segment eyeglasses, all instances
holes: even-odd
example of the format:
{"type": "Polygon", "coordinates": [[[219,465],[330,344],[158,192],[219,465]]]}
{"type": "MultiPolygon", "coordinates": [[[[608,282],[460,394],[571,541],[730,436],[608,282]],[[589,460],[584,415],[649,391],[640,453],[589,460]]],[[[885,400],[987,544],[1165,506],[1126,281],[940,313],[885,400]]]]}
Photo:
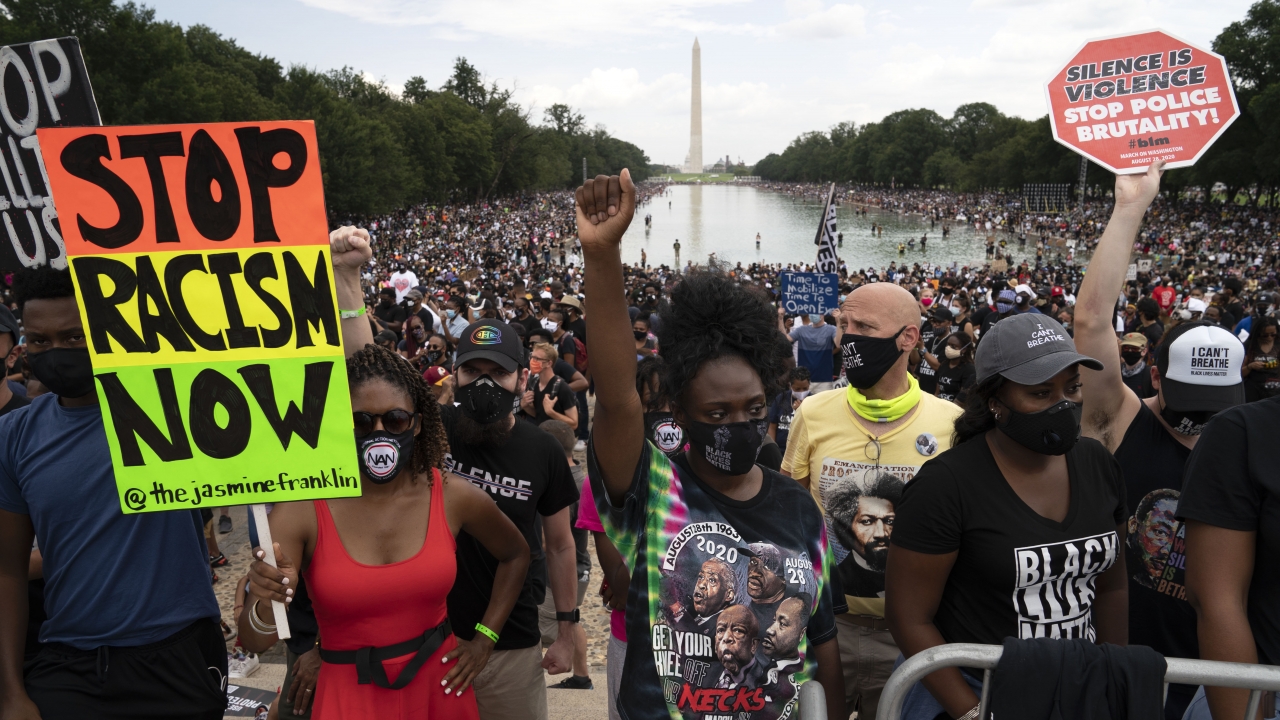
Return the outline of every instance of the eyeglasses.
{"type": "Polygon", "coordinates": [[[373,432],[376,422],[381,420],[382,427],[386,432],[397,435],[406,432],[412,427],[417,414],[400,409],[395,409],[382,414],[373,414],[365,412],[353,412],[353,422],[355,437],[362,438],[373,432]]]}

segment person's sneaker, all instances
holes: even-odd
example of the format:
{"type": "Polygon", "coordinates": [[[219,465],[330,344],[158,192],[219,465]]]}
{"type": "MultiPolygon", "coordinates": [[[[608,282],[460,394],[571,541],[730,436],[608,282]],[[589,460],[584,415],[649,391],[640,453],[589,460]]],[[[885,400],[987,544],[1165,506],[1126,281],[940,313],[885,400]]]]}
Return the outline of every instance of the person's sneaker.
{"type": "Polygon", "coordinates": [[[229,534],[232,530],[232,518],[228,515],[221,515],[219,519],[218,526],[220,534],[229,534]]]}
{"type": "Polygon", "coordinates": [[[229,564],[229,561],[223,553],[220,553],[216,556],[210,556],[209,560],[210,566],[216,568],[225,566],[229,564]]]}
{"type": "Polygon", "coordinates": [[[586,441],[579,439],[576,443],[574,448],[574,452],[585,451],[587,445],[586,441]]]}
{"type": "Polygon", "coordinates": [[[593,684],[589,676],[578,676],[574,675],[553,685],[548,688],[555,689],[593,690],[593,684]]]}
{"type": "Polygon", "coordinates": [[[251,653],[247,655],[236,654],[229,663],[229,671],[228,676],[231,678],[246,678],[251,676],[258,668],[260,663],[258,657],[251,653]]]}

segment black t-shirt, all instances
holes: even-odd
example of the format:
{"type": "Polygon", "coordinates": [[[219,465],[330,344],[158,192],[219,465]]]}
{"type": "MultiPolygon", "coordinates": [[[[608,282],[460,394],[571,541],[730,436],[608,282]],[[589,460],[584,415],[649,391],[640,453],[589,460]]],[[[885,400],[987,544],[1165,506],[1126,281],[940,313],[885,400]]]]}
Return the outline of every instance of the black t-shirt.
{"type": "Polygon", "coordinates": [[[1130,643],[1149,646],[1167,657],[1199,658],[1196,614],[1186,598],[1184,574],[1185,529],[1174,515],[1179,500],[1185,466],[1191,451],[1173,438],[1146,403],[1142,403],[1114,455],[1124,475],[1127,505],[1131,510],[1126,541],[1126,570],[1129,575],[1130,643]]]}
{"type": "Polygon", "coordinates": [[[769,411],[768,422],[776,425],[776,442],[779,448],[785,452],[786,444],[789,433],[789,429],[795,412],[793,392],[789,389],[779,394],[774,400],[769,411]]]}
{"type": "Polygon", "coordinates": [[[963,362],[952,368],[949,361],[944,360],[936,373],[937,391],[936,395],[941,399],[959,403],[963,405],[967,399],[968,392],[974,383],[976,375],[974,364],[967,362],[963,362]]]}
{"type": "Polygon", "coordinates": [[[1280,397],[1234,407],[1219,414],[1206,426],[1187,462],[1182,495],[1176,511],[1178,520],[1193,520],[1229,530],[1256,533],[1255,558],[1248,594],[1247,615],[1261,663],[1270,664],[1280,661],[1280,578],[1275,562],[1280,555],[1280,467],[1275,458],[1275,428],[1280,426],[1280,397]]]}
{"type": "Polygon", "coordinates": [[[796,700],[799,684],[816,670],[813,647],[836,638],[835,615],[847,611],[839,579],[830,571],[821,512],[807,490],[790,479],[765,468],[758,495],[746,500],[729,499],[694,475],[683,456],[671,461],[646,442],[622,507],[614,507],[602,483],[592,444],[588,451],[589,479],[603,526],[632,571],[626,619],[628,642],[618,703],[632,720],[702,719],[712,717],[718,703],[731,703],[722,715],[748,720],[797,716],[796,700]],[[762,566],[759,583],[752,583],[748,573],[754,557],[762,566]],[[775,638],[773,659],[765,653],[760,640],[775,638]]]}
{"type": "MultiPolygon", "coordinates": [[[[522,591],[504,627],[496,630],[500,635],[497,650],[522,649],[540,644],[537,607],[545,596],[547,577],[541,535],[535,523],[535,515],[550,516],[573,504],[579,495],[563,449],[554,438],[531,423],[517,421],[507,442],[500,447],[479,448],[462,444],[455,439],[454,428],[460,411],[455,406],[441,406],[441,416],[452,449],[445,459],[445,468],[467,479],[490,494],[499,507],[520,530],[531,548],[532,561],[522,591]]],[[[470,640],[487,609],[498,562],[480,543],[463,531],[457,537],[457,577],[448,598],[448,610],[456,635],[470,640]]]]}
{"type": "Polygon", "coordinates": [[[1147,326],[1139,326],[1138,331],[1146,337],[1150,348],[1157,348],[1164,334],[1164,326],[1158,321],[1147,326]]]}
{"type": "Polygon", "coordinates": [[[534,314],[530,313],[527,318],[516,318],[511,321],[511,324],[519,324],[525,327],[525,332],[524,336],[527,338],[529,334],[536,330],[541,329],[541,324],[539,320],[534,314]]]}
{"type": "Polygon", "coordinates": [[[381,302],[373,308],[373,315],[377,318],[385,323],[395,324],[403,322],[407,317],[407,311],[403,306],[393,303],[385,303],[381,302]]]}
{"type": "Polygon", "coordinates": [[[575,366],[580,359],[576,357],[577,353],[576,344],[574,341],[574,335],[570,332],[565,332],[559,340],[554,340],[553,343],[557,348],[560,358],[563,360],[570,355],[574,356],[575,366]]]}
{"type": "Polygon", "coordinates": [[[551,382],[546,387],[542,386],[540,377],[531,376],[529,382],[528,389],[533,391],[533,405],[534,413],[530,415],[521,410],[521,415],[538,425],[550,419],[543,406],[544,397],[549,394],[555,397],[554,410],[559,413],[566,414],[571,407],[577,409],[576,396],[565,381],[561,377],[553,375],[551,382]]]}
{"type": "Polygon", "coordinates": [[[924,347],[917,370],[917,377],[921,391],[927,394],[933,394],[936,387],[936,372],[923,356],[925,351],[936,355],[937,346],[947,333],[940,333],[933,327],[932,323],[926,320],[920,327],[920,336],[924,347]]]}
{"type": "Polygon", "coordinates": [[[1061,523],[1036,514],[1017,494],[1001,474],[985,438],[979,437],[958,445],[924,464],[906,488],[896,515],[892,543],[905,549],[926,554],[959,553],[947,581],[934,621],[945,641],[1001,645],[1005,637],[1025,639],[1039,637],[1096,639],[1092,611],[1097,576],[1115,564],[1120,549],[1115,529],[1126,517],[1122,474],[1118,464],[1100,443],[1084,437],[1066,454],[1071,488],[1070,509],[1061,523]]]}
{"type": "Polygon", "coordinates": [[[1155,396],[1157,392],[1154,387],[1149,367],[1144,362],[1141,370],[1130,375],[1122,375],[1122,382],[1136,394],[1141,399],[1143,399],[1155,396]]]}
{"type": "Polygon", "coordinates": [[[0,417],[26,406],[30,404],[30,400],[24,396],[14,393],[6,404],[0,408],[0,417]]]}
{"type": "Polygon", "coordinates": [[[586,342],[586,324],[584,319],[580,318],[579,319],[567,322],[566,325],[566,330],[572,333],[576,338],[580,340],[585,344],[586,342]]]}
{"type": "Polygon", "coordinates": [[[572,382],[577,371],[572,365],[562,360],[556,360],[553,369],[554,374],[568,383],[572,382]]]}

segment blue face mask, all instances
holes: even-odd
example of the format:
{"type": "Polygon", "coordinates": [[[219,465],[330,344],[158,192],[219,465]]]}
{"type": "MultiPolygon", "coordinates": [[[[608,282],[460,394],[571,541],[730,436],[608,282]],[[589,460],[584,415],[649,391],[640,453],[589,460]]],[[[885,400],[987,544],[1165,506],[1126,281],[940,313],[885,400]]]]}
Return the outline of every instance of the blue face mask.
{"type": "Polygon", "coordinates": [[[811,322],[815,324],[823,320],[823,316],[819,314],[810,314],[809,317],[811,322]]]}
{"type": "Polygon", "coordinates": [[[452,309],[447,309],[446,312],[448,318],[453,320],[456,316],[456,311],[452,309]]]}

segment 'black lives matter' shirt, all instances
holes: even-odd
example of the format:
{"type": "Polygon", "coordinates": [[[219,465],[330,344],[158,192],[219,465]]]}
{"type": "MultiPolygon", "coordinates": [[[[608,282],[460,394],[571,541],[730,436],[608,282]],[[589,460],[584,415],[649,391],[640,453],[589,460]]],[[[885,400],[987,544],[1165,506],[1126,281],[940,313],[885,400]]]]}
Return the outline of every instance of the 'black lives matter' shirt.
{"type": "Polygon", "coordinates": [[[958,553],[933,622],[947,643],[1002,644],[1004,638],[1097,638],[1092,613],[1098,575],[1115,565],[1121,549],[1115,528],[1126,518],[1123,481],[1119,466],[1101,444],[1084,437],[1066,454],[1071,487],[1070,508],[1062,523],[1038,515],[1017,494],[1001,474],[985,438],[978,437],[957,446],[924,464],[906,488],[895,521],[892,543],[910,551],[928,554],[958,553]]]}
{"type": "Polygon", "coordinates": [[[1187,462],[1181,497],[1175,514],[1181,520],[1193,520],[1229,530],[1256,533],[1255,558],[1248,594],[1247,613],[1261,663],[1270,664],[1280,663],[1280,573],[1276,573],[1275,558],[1280,557],[1280,469],[1275,456],[1275,428],[1280,425],[1280,397],[1234,407],[1221,413],[1207,424],[1187,462]]]}
{"type": "MultiPolygon", "coordinates": [[[[562,447],[553,437],[529,422],[516,421],[509,440],[501,447],[479,448],[462,444],[455,439],[454,429],[460,412],[455,406],[442,406],[441,414],[451,451],[445,458],[445,468],[467,479],[488,493],[524,536],[531,550],[532,562],[518,600],[503,628],[494,628],[500,635],[496,650],[521,649],[539,645],[538,606],[545,596],[547,576],[540,531],[535,521],[536,515],[551,516],[576,502],[579,494],[562,447]]],[[[471,639],[488,606],[498,562],[479,541],[460,531],[457,537],[457,578],[448,598],[448,610],[454,632],[464,639],[471,639]]]]}

